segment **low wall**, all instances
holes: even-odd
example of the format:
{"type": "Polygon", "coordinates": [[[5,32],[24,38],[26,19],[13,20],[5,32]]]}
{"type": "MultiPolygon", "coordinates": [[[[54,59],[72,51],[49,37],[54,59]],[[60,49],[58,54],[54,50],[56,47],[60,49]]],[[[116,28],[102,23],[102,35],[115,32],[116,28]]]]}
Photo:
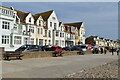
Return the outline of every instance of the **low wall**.
{"type": "Polygon", "coordinates": [[[51,57],[52,55],[52,51],[47,52],[49,51],[46,52],[42,51],[38,51],[40,52],[22,52],[23,56],[24,54],[23,58],[36,58],[47,57],[51,57]]]}
{"type": "MultiPolygon", "coordinates": [[[[48,57],[52,57],[52,53],[55,51],[41,51],[37,52],[38,51],[34,52],[23,52],[21,53],[25,56],[21,57],[24,59],[29,58],[37,58],[48,57]]],[[[77,52],[79,51],[62,51],[64,52],[63,57],[65,56],[78,55],[77,52]]],[[[3,47],[0,47],[0,59],[2,59],[2,54],[7,53],[13,53],[15,52],[7,51],[5,52],[3,47]]],[[[92,52],[88,50],[89,51],[85,51],[84,53],[85,55],[90,54],[92,54],[92,52]]]]}
{"type": "MultiPolygon", "coordinates": [[[[49,51],[43,52],[45,51],[41,51],[37,52],[22,52],[23,56],[24,54],[23,59],[26,58],[37,58],[48,57],[52,57],[52,53],[55,51],[49,51]]],[[[64,51],[63,57],[64,56],[78,55],[77,54],[77,52],[79,51],[64,51]]],[[[87,53],[88,54],[92,54],[92,52],[91,51],[88,51],[84,52],[86,56],[87,53]]]]}
{"type": "Polygon", "coordinates": [[[4,47],[0,47],[0,60],[2,60],[2,55],[4,52],[4,47]]]}

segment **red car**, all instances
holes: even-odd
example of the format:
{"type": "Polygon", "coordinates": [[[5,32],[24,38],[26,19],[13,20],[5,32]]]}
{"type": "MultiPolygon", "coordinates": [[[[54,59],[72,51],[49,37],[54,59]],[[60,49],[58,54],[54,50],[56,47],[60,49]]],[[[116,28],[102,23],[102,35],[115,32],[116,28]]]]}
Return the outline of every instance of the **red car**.
{"type": "Polygon", "coordinates": [[[48,50],[51,51],[66,51],[64,50],[59,46],[53,46],[48,50]]]}

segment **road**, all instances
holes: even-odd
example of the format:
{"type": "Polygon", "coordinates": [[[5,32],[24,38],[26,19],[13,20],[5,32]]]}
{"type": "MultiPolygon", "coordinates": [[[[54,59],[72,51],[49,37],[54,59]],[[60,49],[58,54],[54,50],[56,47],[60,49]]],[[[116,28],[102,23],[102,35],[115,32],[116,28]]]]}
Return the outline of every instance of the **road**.
{"type": "Polygon", "coordinates": [[[80,71],[84,69],[86,69],[98,66],[118,59],[118,56],[117,55],[105,54],[107,55],[103,54],[92,54],[90,55],[76,55],[72,56],[58,57],[51,57],[32,59],[17,60],[7,61],[3,61],[2,64],[2,69],[3,73],[2,77],[5,78],[60,78],[68,74],[69,74],[80,71]]]}

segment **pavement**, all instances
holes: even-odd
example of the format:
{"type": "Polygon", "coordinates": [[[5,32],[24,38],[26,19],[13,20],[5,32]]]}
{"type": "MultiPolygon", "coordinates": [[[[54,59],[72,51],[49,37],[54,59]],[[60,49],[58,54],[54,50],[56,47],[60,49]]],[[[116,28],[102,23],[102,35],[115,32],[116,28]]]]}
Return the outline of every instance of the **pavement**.
{"type": "Polygon", "coordinates": [[[109,53],[105,54],[97,54],[83,55],[79,55],[58,57],[53,57],[37,58],[32,59],[16,60],[6,61],[2,61],[2,77],[5,78],[61,78],[66,75],[83,70],[83,69],[87,69],[95,67],[112,61],[117,60],[118,60],[118,56],[116,55],[112,55],[109,53]]]}

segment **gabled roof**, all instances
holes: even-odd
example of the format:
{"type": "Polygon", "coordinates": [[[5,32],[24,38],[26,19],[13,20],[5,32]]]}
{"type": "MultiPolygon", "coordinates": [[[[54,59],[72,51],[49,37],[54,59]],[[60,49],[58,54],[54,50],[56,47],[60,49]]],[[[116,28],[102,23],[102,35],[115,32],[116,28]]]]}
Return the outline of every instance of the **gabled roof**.
{"type": "Polygon", "coordinates": [[[46,12],[35,14],[36,17],[39,17],[41,15],[44,21],[48,21],[47,20],[50,16],[52,14],[53,10],[51,10],[46,12]]]}
{"type": "Polygon", "coordinates": [[[78,30],[79,30],[83,22],[78,22],[76,23],[66,23],[63,25],[68,26],[73,26],[78,28],[78,30]]]}
{"type": "MultiPolygon", "coordinates": [[[[41,15],[33,15],[35,21],[33,22],[37,23],[36,22],[40,16],[41,18],[42,16],[41,15]]],[[[44,18],[42,18],[42,19],[43,19],[44,18]]]]}
{"type": "Polygon", "coordinates": [[[65,29],[64,31],[68,33],[70,33],[70,27],[66,26],[65,27],[64,25],[65,29]]]}
{"type": "Polygon", "coordinates": [[[100,39],[105,39],[101,37],[100,37],[100,39]]]}
{"type": "Polygon", "coordinates": [[[2,6],[0,4],[0,7],[8,9],[12,9],[11,8],[2,6]]]}
{"type": "Polygon", "coordinates": [[[29,13],[26,13],[21,11],[15,10],[16,11],[19,18],[20,18],[20,22],[21,22],[25,23],[25,21],[24,21],[27,16],[29,13]]]}
{"type": "Polygon", "coordinates": [[[36,22],[39,17],[39,15],[33,15],[35,22],[36,22]]]}

